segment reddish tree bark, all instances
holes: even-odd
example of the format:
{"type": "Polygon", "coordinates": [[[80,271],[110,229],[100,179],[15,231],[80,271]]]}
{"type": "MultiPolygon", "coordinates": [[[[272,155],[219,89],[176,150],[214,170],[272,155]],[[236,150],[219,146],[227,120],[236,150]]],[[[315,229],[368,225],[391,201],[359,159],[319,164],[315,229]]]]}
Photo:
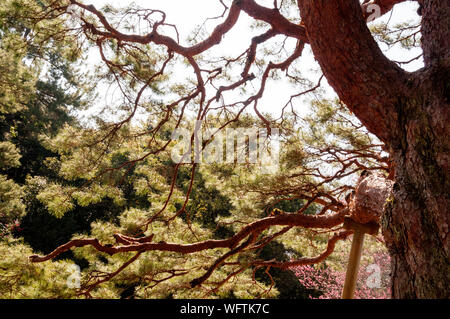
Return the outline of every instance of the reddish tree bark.
{"type": "Polygon", "coordinates": [[[448,167],[449,141],[449,122],[450,38],[450,2],[439,0],[421,0],[423,19],[422,28],[425,68],[414,73],[409,73],[402,70],[384,56],[372,37],[360,12],[360,3],[356,0],[300,0],[298,3],[312,49],[330,84],[341,98],[370,131],[386,143],[395,165],[395,180],[393,198],[389,199],[382,219],[383,233],[392,258],[392,292],[394,298],[446,298],[450,297],[449,228],[449,171],[448,167]]]}

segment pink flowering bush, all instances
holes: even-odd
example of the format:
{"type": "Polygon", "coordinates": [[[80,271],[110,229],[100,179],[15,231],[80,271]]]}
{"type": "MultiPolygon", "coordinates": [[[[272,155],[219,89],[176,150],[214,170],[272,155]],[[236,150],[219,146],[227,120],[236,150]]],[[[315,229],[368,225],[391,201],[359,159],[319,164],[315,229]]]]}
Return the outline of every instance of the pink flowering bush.
{"type": "Polygon", "coordinates": [[[20,222],[17,220],[16,220],[12,223],[4,224],[0,223],[0,239],[6,238],[12,234],[16,231],[20,232],[22,230],[20,226],[20,222]]]}
{"type": "MultiPolygon", "coordinates": [[[[388,254],[384,252],[375,254],[373,263],[368,263],[361,265],[358,274],[357,284],[354,297],[356,299],[387,299],[391,297],[390,284],[390,258],[388,254]]],[[[312,265],[306,265],[304,266],[294,267],[293,269],[301,284],[308,289],[318,291],[322,294],[317,297],[310,297],[321,299],[340,299],[345,280],[345,271],[338,271],[334,270],[329,267],[320,267],[312,265]]]]}

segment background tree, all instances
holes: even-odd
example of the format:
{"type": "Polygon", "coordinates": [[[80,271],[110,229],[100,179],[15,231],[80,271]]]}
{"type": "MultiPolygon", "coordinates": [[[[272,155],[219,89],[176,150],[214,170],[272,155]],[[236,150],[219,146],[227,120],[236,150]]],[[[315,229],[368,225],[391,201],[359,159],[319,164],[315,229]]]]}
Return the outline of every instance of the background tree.
{"type": "Polygon", "coordinates": [[[69,54],[72,42],[58,37],[48,37],[49,29],[56,33],[60,24],[56,21],[38,22],[23,18],[33,16],[43,8],[36,3],[31,3],[25,7],[14,1],[4,1],[0,6],[0,48],[2,59],[1,65],[0,106],[0,171],[0,250],[3,257],[0,266],[0,295],[4,298],[69,298],[75,295],[66,283],[71,274],[71,263],[66,261],[58,261],[43,267],[29,263],[23,258],[23,254],[29,254],[33,251],[30,246],[41,251],[51,251],[58,240],[62,243],[71,238],[71,234],[63,235],[67,228],[61,227],[61,222],[51,225],[49,215],[42,204],[37,201],[34,193],[43,185],[28,183],[33,177],[46,176],[53,179],[58,179],[57,173],[50,167],[44,164],[46,158],[57,156],[42,145],[41,135],[54,136],[65,123],[75,123],[72,111],[83,106],[88,96],[88,88],[82,85],[84,76],[77,75],[75,69],[76,54],[69,54]],[[59,235],[53,237],[50,230],[59,235]]]}

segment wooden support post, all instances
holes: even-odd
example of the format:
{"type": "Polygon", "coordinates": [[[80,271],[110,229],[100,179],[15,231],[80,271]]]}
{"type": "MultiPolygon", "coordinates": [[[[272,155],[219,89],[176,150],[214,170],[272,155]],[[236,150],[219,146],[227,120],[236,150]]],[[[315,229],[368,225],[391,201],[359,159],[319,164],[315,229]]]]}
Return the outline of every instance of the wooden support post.
{"type": "Polygon", "coordinates": [[[354,230],[352,245],[348,263],[345,281],[342,295],[342,299],[352,299],[354,295],[361,256],[365,233],[375,235],[378,233],[379,226],[377,222],[372,222],[365,224],[361,224],[354,221],[349,217],[345,217],[344,222],[344,228],[350,230],[354,230]]]}

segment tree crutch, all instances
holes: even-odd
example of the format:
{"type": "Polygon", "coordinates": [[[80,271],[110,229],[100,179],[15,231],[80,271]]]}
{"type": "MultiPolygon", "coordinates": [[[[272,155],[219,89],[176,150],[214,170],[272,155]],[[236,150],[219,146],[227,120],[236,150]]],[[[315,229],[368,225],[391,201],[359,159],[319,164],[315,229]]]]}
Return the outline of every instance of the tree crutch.
{"type": "Polygon", "coordinates": [[[353,298],[356,285],[357,276],[360,262],[364,238],[365,234],[375,235],[378,233],[379,225],[378,223],[373,221],[365,224],[357,223],[349,217],[347,215],[344,219],[343,227],[348,230],[352,230],[354,231],[351,249],[348,263],[345,281],[342,295],[342,299],[351,299],[353,298]]]}

